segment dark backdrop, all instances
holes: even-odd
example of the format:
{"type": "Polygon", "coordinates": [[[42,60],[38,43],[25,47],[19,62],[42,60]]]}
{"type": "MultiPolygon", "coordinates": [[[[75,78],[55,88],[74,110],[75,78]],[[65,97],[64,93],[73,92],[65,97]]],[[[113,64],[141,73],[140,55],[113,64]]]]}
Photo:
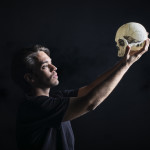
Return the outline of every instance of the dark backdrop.
{"type": "MultiPolygon", "coordinates": [[[[150,15],[148,2],[140,1],[109,1],[108,0],[102,1],[56,1],[18,1],[13,0],[2,2],[1,0],[0,11],[0,85],[0,150],[17,150],[15,136],[15,126],[16,112],[20,101],[21,91],[12,81],[10,77],[10,73],[11,59],[13,54],[17,49],[30,46],[34,44],[41,44],[47,47],[51,50],[51,55],[53,62],[58,68],[58,72],[60,83],[54,90],[77,88],[85,85],[96,79],[96,77],[115,64],[119,59],[117,56],[117,51],[114,40],[116,31],[122,24],[133,21],[138,22],[144,25],[148,32],[150,32],[150,15]]],[[[75,146],[76,150],[106,150],[130,148],[142,148],[149,147],[150,121],[149,122],[150,114],[150,54],[148,51],[140,60],[133,65],[116,88],[104,102],[92,112],[72,121],[72,126],[74,131],[76,142],[75,146]]]]}

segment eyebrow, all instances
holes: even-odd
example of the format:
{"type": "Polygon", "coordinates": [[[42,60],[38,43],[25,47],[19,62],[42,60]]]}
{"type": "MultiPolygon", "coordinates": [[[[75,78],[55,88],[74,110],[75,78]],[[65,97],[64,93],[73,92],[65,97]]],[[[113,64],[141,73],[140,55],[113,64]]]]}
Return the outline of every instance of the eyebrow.
{"type": "MultiPolygon", "coordinates": [[[[48,63],[50,61],[41,61],[41,65],[45,63],[48,63]]],[[[52,62],[52,59],[49,60],[52,62]]]]}

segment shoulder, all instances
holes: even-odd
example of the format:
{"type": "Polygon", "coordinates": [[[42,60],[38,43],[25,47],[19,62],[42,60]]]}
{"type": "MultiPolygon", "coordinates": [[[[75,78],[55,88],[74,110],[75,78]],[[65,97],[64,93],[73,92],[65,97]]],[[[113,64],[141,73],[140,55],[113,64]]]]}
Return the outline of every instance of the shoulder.
{"type": "Polygon", "coordinates": [[[27,110],[33,112],[31,111],[41,110],[48,111],[55,108],[60,107],[64,107],[64,105],[68,105],[69,101],[69,98],[66,98],[62,96],[61,91],[59,94],[59,92],[54,96],[55,95],[48,97],[49,96],[44,96],[30,97],[26,97],[26,98],[22,104],[21,102],[21,105],[19,107],[19,111],[25,111],[27,110]]]}
{"type": "Polygon", "coordinates": [[[56,124],[60,123],[69,103],[69,98],[57,98],[45,96],[38,96],[36,97],[30,97],[25,100],[20,106],[18,110],[17,116],[17,120],[19,120],[19,122],[32,122],[30,123],[37,122],[45,122],[45,124],[42,123],[42,124],[47,126],[49,123],[49,125],[56,124]]]}

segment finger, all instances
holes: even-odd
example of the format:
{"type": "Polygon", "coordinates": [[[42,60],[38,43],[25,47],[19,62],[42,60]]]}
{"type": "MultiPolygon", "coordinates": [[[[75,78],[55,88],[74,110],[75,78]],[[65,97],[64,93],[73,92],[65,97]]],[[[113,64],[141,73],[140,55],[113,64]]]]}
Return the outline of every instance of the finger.
{"type": "Polygon", "coordinates": [[[125,55],[123,56],[125,56],[129,55],[131,48],[128,44],[126,48],[125,55]]]}
{"type": "Polygon", "coordinates": [[[145,42],[144,46],[141,51],[141,53],[146,53],[144,52],[148,51],[149,46],[150,42],[150,40],[148,38],[145,42]]]}
{"type": "Polygon", "coordinates": [[[145,43],[142,49],[136,52],[135,55],[143,55],[146,51],[147,53],[150,41],[148,38],[146,41],[145,39],[145,43]]]}
{"type": "Polygon", "coordinates": [[[149,32],[147,32],[147,35],[149,35],[149,32]]]}

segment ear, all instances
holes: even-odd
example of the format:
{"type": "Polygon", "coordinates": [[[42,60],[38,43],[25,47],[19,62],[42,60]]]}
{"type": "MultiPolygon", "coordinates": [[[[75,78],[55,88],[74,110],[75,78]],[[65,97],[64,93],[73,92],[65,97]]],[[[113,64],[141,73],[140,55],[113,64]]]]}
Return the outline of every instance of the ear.
{"type": "Polygon", "coordinates": [[[26,73],[24,76],[24,78],[28,83],[32,84],[34,81],[34,80],[31,74],[30,73],[26,73]]]}

